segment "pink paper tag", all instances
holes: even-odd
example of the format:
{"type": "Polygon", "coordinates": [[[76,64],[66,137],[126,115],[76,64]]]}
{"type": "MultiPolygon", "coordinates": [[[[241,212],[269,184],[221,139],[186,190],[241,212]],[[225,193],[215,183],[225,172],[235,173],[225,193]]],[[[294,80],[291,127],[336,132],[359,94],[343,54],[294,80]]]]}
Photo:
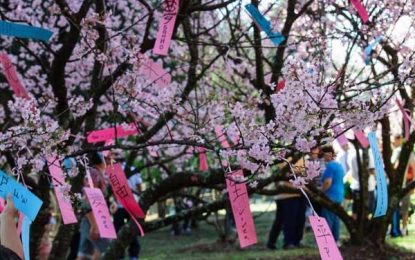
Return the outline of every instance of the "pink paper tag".
{"type": "Polygon", "coordinates": [[[165,71],[163,67],[156,62],[149,58],[145,60],[140,69],[140,73],[141,73],[150,81],[156,84],[161,87],[163,87],[168,86],[171,82],[171,75],[166,71],[165,71]]]}
{"type": "Polygon", "coordinates": [[[343,259],[341,254],[332,235],[331,231],[325,219],[326,218],[314,216],[309,216],[309,220],[319,249],[320,255],[322,260],[341,260],[343,259]]]}
{"type": "MultiPolygon", "coordinates": [[[[238,183],[234,182],[227,178],[226,183],[233,214],[236,225],[238,236],[240,243],[240,247],[243,248],[253,244],[257,243],[257,238],[254,223],[249,204],[249,199],[247,189],[245,183],[238,183]]],[[[229,173],[232,178],[243,177],[243,171],[241,170],[240,170],[229,173]]]]}
{"type": "MultiPolygon", "coordinates": [[[[131,219],[134,221],[138,228],[142,237],[144,237],[144,231],[140,224],[137,220],[137,219],[132,217],[131,219]]],[[[134,216],[134,214],[127,208],[125,208],[128,213],[130,216],[134,216]]]]}
{"type": "Polygon", "coordinates": [[[355,136],[361,145],[363,149],[364,147],[365,149],[369,147],[369,142],[367,138],[362,130],[356,130],[358,131],[354,131],[355,136]]]}
{"type": "Polygon", "coordinates": [[[203,147],[198,147],[199,157],[199,169],[200,171],[204,171],[208,170],[208,164],[207,160],[206,149],[203,147]]]}
{"type": "Polygon", "coordinates": [[[285,80],[281,80],[277,85],[276,89],[279,91],[280,90],[284,89],[285,87],[285,82],[286,84],[285,80]]]}
{"type": "Polygon", "coordinates": [[[101,190],[97,188],[92,188],[84,187],[84,191],[92,208],[93,213],[101,238],[108,238],[113,239],[117,238],[115,229],[110,216],[109,210],[104,197],[101,190]]]}
{"type": "Polygon", "coordinates": [[[135,125],[135,123],[131,123],[127,126],[129,127],[117,126],[116,129],[118,131],[115,131],[114,127],[109,128],[105,129],[97,130],[90,132],[87,137],[87,141],[88,143],[92,143],[106,141],[112,139],[124,137],[138,134],[138,131],[135,125]]]}
{"type": "Polygon", "coordinates": [[[47,160],[49,171],[52,177],[52,181],[54,188],[55,193],[60,210],[64,224],[68,224],[77,223],[77,219],[70,201],[69,202],[67,197],[66,199],[59,188],[60,187],[65,184],[65,179],[61,167],[60,163],[56,156],[48,156],[47,160]]]}
{"type": "Polygon", "coordinates": [[[27,91],[20,82],[15,69],[12,63],[6,54],[2,53],[0,53],[0,62],[2,63],[4,72],[6,78],[13,90],[16,96],[22,98],[29,98],[28,92],[27,91]]]}
{"type": "Polygon", "coordinates": [[[135,218],[146,218],[144,213],[135,200],[132,192],[127,180],[124,172],[123,172],[121,164],[118,163],[111,166],[107,167],[107,173],[109,174],[109,178],[112,189],[117,201],[125,208],[129,210],[133,214],[135,218]]]}
{"type": "Polygon", "coordinates": [[[2,198],[0,198],[0,214],[2,212],[5,206],[5,200],[2,198]]]}
{"type": "Polygon", "coordinates": [[[410,124],[412,123],[411,116],[409,116],[407,110],[406,112],[401,102],[397,99],[395,100],[402,114],[404,122],[405,140],[407,140],[409,139],[410,131],[410,124]]]}
{"type": "Polygon", "coordinates": [[[163,6],[164,8],[162,21],[161,19],[160,23],[156,41],[153,50],[155,54],[166,56],[167,55],[172,36],[175,24],[176,19],[179,9],[179,0],[165,0],[163,6]]]}
{"type": "Polygon", "coordinates": [[[360,1],[361,0],[351,0],[351,2],[356,9],[360,17],[365,24],[369,19],[368,13],[367,12],[365,8],[360,1]]]}
{"type": "Polygon", "coordinates": [[[229,143],[228,143],[226,135],[223,133],[222,128],[220,125],[217,125],[215,128],[215,133],[217,137],[221,144],[222,148],[224,148],[225,149],[230,147],[229,143]]]}

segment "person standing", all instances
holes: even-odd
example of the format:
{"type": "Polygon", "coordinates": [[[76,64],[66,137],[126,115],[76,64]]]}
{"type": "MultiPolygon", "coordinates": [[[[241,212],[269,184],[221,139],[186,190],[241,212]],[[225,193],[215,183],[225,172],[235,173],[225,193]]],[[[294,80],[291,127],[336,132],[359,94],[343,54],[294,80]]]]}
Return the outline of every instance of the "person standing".
{"type": "MultiPolygon", "coordinates": [[[[350,180],[350,188],[352,200],[352,218],[356,220],[357,219],[358,211],[359,211],[358,206],[361,202],[360,201],[360,187],[359,174],[358,157],[357,159],[358,154],[355,152],[350,152],[348,148],[348,156],[347,165],[344,180],[350,180]]],[[[359,157],[362,161],[362,155],[359,151],[359,157]]]]}
{"type": "Polygon", "coordinates": [[[342,166],[345,174],[349,172],[350,166],[350,159],[353,154],[352,153],[350,150],[348,143],[341,145],[341,149],[342,151],[336,159],[336,161],[340,163],[342,166]]]}
{"type": "MultiPolygon", "coordinates": [[[[409,210],[411,202],[411,195],[413,194],[413,190],[412,190],[402,198],[400,211],[402,219],[402,233],[403,237],[408,235],[408,230],[407,225],[408,227],[409,214],[409,210]]],[[[412,150],[410,156],[408,163],[405,173],[403,187],[404,188],[407,184],[412,182],[415,178],[415,158],[414,153],[412,150]]]]}
{"type": "MultiPolygon", "coordinates": [[[[89,203],[84,199],[82,207],[83,207],[86,213],[82,218],[80,225],[80,237],[78,253],[77,260],[91,259],[99,259],[109,246],[111,240],[106,238],[100,238],[98,227],[94,217],[89,203]]],[[[96,188],[100,188],[105,197],[107,187],[104,176],[106,165],[102,154],[98,153],[94,153],[90,155],[89,162],[93,166],[89,168],[89,172],[94,186],[96,188]]],[[[88,187],[88,180],[84,179],[85,187],[88,187]]]]}
{"type": "MultiPolygon", "coordinates": [[[[281,231],[283,231],[284,237],[284,249],[289,249],[301,246],[300,243],[303,237],[305,222],[306,201],[299,193],[283,193],[276,196],[275,198],[277,205],[276,216],[270,231],[267,244],[267,248],[272,250],[276,249],[276,242],[281,231]]],[[[281,181],[276,184],[277,190],[279,186],[281,188],[293,186],[287,181],[281,181]]]]}
{"type": "MultiPolygon", "coordinates": [[[[276,204],[276,214],[270,231],[269,236],[267,243],[267,248],[273,250],[277,249],[276,245],[279,235],[283,231],[284,223],[284,215],[286,215],[288,211],[286,207],[287,203],[284,201],[288,201],[293,198],[299,197],[299,194],[281,193],[274,197],[276,204]]],[[[287,241],[286,237],[292,237],[294,229],[286,229],[284,236],[284,247],[291,241],[287,241]]],[[[275,184],[275,185],[278,190],[278,187],[283,188],[284,185],[288,185],[288,182],[284,182],[280,181],[275,184]]]]}
{"type": "MultiPolygon", "coordinates": [[[[399,161],[403,140],[402,136],[400,135],[395,135],[393,138],[392,147],[393,147],[391,159],[391,162],[395,170],[398,167],[399,161]]],[[[399,206],[397,206],[397,207],[393,209],[391,224],[390,234],[393,238],[402,236],[402,233],[400,227],[400,213],[399,206]]]]}
{"type": "MultiPolygon", "coordinates": [[[[334,160],[335,156],[334,150],[332,146],[326,146],[322,148],[322,153],[323,157],[327,164],[324,172],[322,178],[322,190],[329,199],[335,203],[340,205],[344,199],[344,185],[343,181],[344,171],[340,163],[339,163],[334,160]]],[[[334,238],[336,242],[339,240],[340,221],[337,215],[328,209],[324,207],[321,212],[322,217],[326,219],[329,226],[332,232],[334,238]]]]}
{"type": "MultiPolygon", "coordinates": [[[[317,189],[321,190],[321,180],[323,169],[325,169],[325,164],[322,158],[320,158],[320,147],[316,146],[312,148],[311,147],[310,152],[306,158],[306,163],[302,162],[303,165],[307,168],[310,163],[316,164],[319,165],[318,175],[314,177],[312,181],[311,182],[317,189]]],[[[305,215],[306,219],[305,226],[305,230],[311,230],[311,225],[309,221],[308,222],[308,217],[314,215],[313,209],[319,215],[321,210],[321,206],[319,204],[315,204],[313,205],[314,209],[312,208],[306,202],[306,210],[305,215]]]]}

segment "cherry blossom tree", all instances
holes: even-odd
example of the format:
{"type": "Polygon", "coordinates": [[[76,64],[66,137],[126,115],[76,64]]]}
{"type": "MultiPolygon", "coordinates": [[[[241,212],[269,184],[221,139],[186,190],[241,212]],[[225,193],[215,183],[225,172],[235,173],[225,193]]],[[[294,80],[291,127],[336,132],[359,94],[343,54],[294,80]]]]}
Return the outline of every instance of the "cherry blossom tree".
{"type": "MultiPolygon", "coordinates": [[[[405,110],[414,111],[413,75],[413,14],[415,2],[398,0],[382,2],[372,0],[362,1],[370,19],[364,23],[355,8],[349,1],[337,0],[309,1],[303,0],[270,1],[205,0],[181,1],[168,56],[155,55],[152,51],[163,14],[163,1],[121,1],[81,0],[29,1],[22,0],[0,2],[0,20],[43,27],[54,32],[49,43],[2,36],[1,51],[7,54],[18,72],[20,80],[29,93],[29,98],[16,97],[4,77],[0,84],[0,165],[10,173],[25,179],[28,185],[45,203],[32,229],[31,248],[35,256],[44,227],[36,224],[46,222],[50,200],[50,176],[44,161],[48,154],[58,154],[60,161],[71,156],[81,163],[88,152],[107,151],[123,154],[129,162],[140,160],[146,162],[142,169],[163,169],[164,174],[141,195],[140,204],[145,211],[160,199],[186,187],[207,187],[222,190],[230,169],[243,168],[250,192],[271,195],[282,191],[268,189],[267,185],[279,180],[280,172],[290,172],[286,162],[294,163],[317,145],[331,144],[341,133],[376,128],[381,134],[384,165],[389,179],[389,209],[386,217],[372,220],[352,219],[343,208],[334,204],[311,184],[306,184],[306,191],[315,203],[319,203],[335,211],[345,224],[354,242],[363,243],[366,224],[369,220],[379,228],[371,230],[368,238],[380,245],[384,243],[388,220],[399,200],[415,186],[413,182],[402,188],[405,169],[415,140],[415,133],[411,133],[403,148],[397,170],[392,167],[390,133],[402,131],[395,119],[399,115],[394,99],[403,100],[405,110]],[[88,133],[97,129],[120,126],[126,128],[132,124],[139,131],[139,135],[116,139],[114,144],[90,144],[85,140],[88,133]],[[272,31],[281,33],[284,38],[277,46],[255,24],[245,10],[246,3],[257,6],[262,14],[269,19],[272,31]],[[197,160],[200,146],[208,155],[209,171],[202,173],[190,162],[197,160]],[[154,65],[165,69],[166,73],[155,78],[150,76],[154,65]],[[379,35],[382,39],[368,54],[364,51],[379,35]],[[225,148],[218,141],[223,138],[232,144],[225,148]],[[222,166],[224,161],[230,162],[226,168],[222,166]]],[[[226,199],[205,204],[190,211],[154,222],[143,223],[146,230],[151,231],[190,215],[197,216],[223,209],[226,199]]],[[[59,259],[64,256],[76,225],[60,225],[50,256],[59,259]]],[[[128,244],[129,239],[138,232],[128,224],[119,233],[106,255],[108,259],[128,244]]],[[[73,201],[81,192],[84,169],[81,165],[78,174],[68,176],[69,195],[73,201]]],[[[361,186],[367,183],[366,155],[360,165],[361,186]]],[[[315,167],[309,166],[309,177],[315,173],[315,167]]],[[[368,194],[362,190],[361,195],[363,202],[368,194]]],[[[175,1],[165,1],[165,7],[175,1]]],[[[361,149],[354,140],[356,149],[361,149]]]]}

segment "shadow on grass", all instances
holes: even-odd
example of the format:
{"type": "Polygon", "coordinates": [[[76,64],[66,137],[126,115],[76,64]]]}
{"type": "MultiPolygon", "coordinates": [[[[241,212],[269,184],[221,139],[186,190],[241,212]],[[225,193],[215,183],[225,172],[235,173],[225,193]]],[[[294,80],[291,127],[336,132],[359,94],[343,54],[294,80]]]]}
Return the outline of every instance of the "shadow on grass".
{"type": "MultiPolygon", "coordinates": [[[[302,242],[306,247],[289,250],[282,250],[282,242],[283,236],[281,233],[277,246],[278,250],[269,250],[265,246],[268,237],[268,233],[274,217],[275,212],[268,212],[255,219],[258,243],[245,249],[240,249],[238,242],[232,244],[226,244],[218,241],[219,237],[214,227],[204,222],[199,222],[199,229],[193,230],[192,235],[170,236],[170,228],[166,228],[147,234],[141,241],[142,248],[140,258],[145,260],[156,259],[176,259],[181,260],[194,259],[203,260],[207,259],[230,260],[264,260],[273,259],[296,260],[319,260],[320,257],[311,231],[305,233],[302,242]]],[[[345,260],[351,259],[352,260],[382,260],[415,259],[415,230],[412,230],[413,236],[387,240],[392,247],[385,252],[381,253],[376,248],[372,248],[365,246],[350,246],[346,245],[341,248],[342,255],[345,260]]],[[[342,227],[340,239],[344,241],[350,239],[344,227],[342,227]]]]}

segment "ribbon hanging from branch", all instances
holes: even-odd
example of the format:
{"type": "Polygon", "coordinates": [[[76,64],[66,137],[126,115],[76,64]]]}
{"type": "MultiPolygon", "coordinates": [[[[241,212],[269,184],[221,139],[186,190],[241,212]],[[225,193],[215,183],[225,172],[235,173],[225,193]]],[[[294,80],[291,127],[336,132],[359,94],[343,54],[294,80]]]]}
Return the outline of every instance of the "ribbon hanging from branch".
{"type": "Polygon", "coordinates": [[[379,44],[383,37],[382,36],[378,36],[375,40],[364,49],[364,55],[365,64],[368,65],[370,64],[370,57],[372,53],[374,48],[375,48],[377,44],[379,44]]]}
{"type": "Polygon", "coordinates": [[[66,225],[67,224],[77,223],[77,219],[70,201],[65,196],[60,188],[66,184],[65,179],[59,160],[57,156],[50,156],[47,158],[48,168],[51,175],[55,193],[60,211],[62,216],[63,223],[66,225]]]}
{"type": "Polygon", "coordinates": [[[91,206],[93,215],[95,220],[98,227],[99,233],[101,238],[107,238],[114,239],[117,237],[114,225],[113,225],[107,204],[100,188],[91,188],[85,187],[84,190],[85,193],[91,206]]]}
{"type": "Polygon", "coordinates": [[[7,55],[8,54],[0,53],[0,62],[2,63],[4,74],[13,91],[15,95],[15,96],[23,98],[29,98],[28,92],[27,91],[21,83],[19,79],[16,71],[11,61],[7,55]]]}
{"type": "Polygon", "coordinates": [[[131,218],[136,224],[141,233],[142,236],[144,236],[144,232],[139,222],[135,219],[140,218],[145,218],[145,214],[138,204],[134,198],[133,194],[123,171],[121,164],[118,163],[113,165],[108,166],[106,170],[109,176],[110,183],[115,197],[118,203],[120,203],[129,214],[131,218]]]}
{"type": "Polygon", "coordinates": [[[370,132],[368,135],[368,138],[373,157],[376,174],[376,207],[374,217],[378,217],[383,216],[386,214],[388,206],[388,194],[386,178],[383,163],[382,156],[378,148],[376,136],[374,132],[370,132]]]}
{"type": "Polygon", "coordinates": [[[166,56],[167,55],[174,29],[176,18],[178,14],[179,10],[179,0],[164,0],[163,7],[164,8],[162,20],[160,22],[159,28],[155,44],[153,50],[155,54],[166,56]]]}
{"type": "Polygon", "coordinates": [[[228,174],[229,178],[226,178],[226,184],[228,193],[237,230],[240,246],[242,248],[249,246],[253,244],[257,243],[257,237],[254,223],[249,203],[249,199],[247,189],[245,183],[238,183],[232,180],[234,179],[243,178],[243,170],[238,170],[228,174]]]}
{"type": "Polygon", "coordinates": [[[363,22],[366,23],[368,22],[369,18],[369,16],[365,8],[362,4],[360,0],[351,0],[352,5],[354,6],[363,22]]]}
{"type": "Polygon", "coordinates": [[[199,169],[200,171],[204,171],[208,170],[208,166],[206,150],[204,147],[198,147],[199,159],[199,169]]]}
{"type": "Polygon", "coordinates": [[[363,148],[365,149],[369,147],[369,143],[367,138],[362,130],[358,130],[354,131],[354,133],[356,138],[359,142],[362,147],[363,148]]]}
{"type": "Polygon", "coordinates": [[[410,114],[410,112],[409,110],[404,108],[401,102],[397,99],[395,100],[402,114],[404,123],[405,140],[409,140],[410,130],[410,125],[414,126],[415,128],[415,125],[410,114]]]}
{"type": "Polygon", "coordinates": [[[320,254],[322,260],[342,260],[343,258],[338,248],[335,240],[325,218],[317,216],[309,216],[309,220],[314,234],[315,239],[317,243],[320,254]]]}
{"type": "Polygon", "coordinates": [[[40,27],[36,27],[27,25],[8,22],[4,21],[0,21],[0,35],[13,36],[13,37],[24,38],[28,38],[37,40],[41,40],[47,43],[53,34],[52,31],[40,27]]]}
{"type": "Polygon", "coordinates": [[[246,4],[245,7],[250,16],[253,20],[258,28],[266,33],[269,39],[277,46],[286,39],[285,38],[282,34],[278,32],[274,32],[271,27],[271,23],[263,16],[255,5],[251,4],[246,4]]]}

